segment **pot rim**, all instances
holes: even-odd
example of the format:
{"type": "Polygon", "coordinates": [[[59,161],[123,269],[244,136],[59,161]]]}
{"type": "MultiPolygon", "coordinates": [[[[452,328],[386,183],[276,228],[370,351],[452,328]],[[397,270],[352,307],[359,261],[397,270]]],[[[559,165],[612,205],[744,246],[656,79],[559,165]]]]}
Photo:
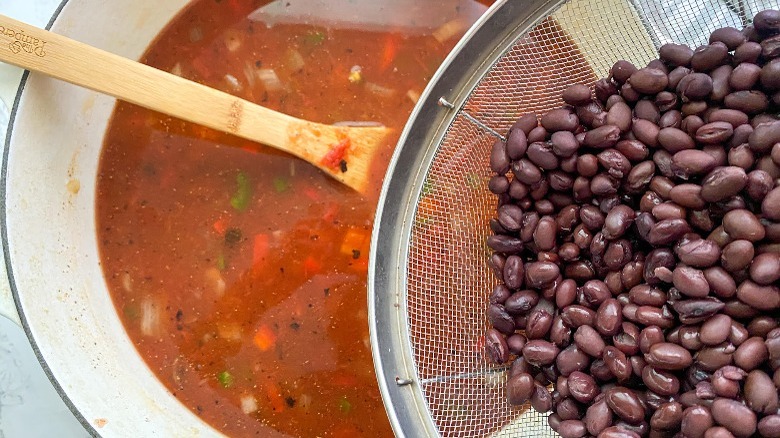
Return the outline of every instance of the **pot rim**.
{"type": "MultiPolygon", "coordinates": [[[[29,323],[20,304],[19,291],[15,280],[14,267],[11,262],[10,249],[7,227],[7,168],[9,156],[11,139],[20,102],[31,71],[25,70],[22,76],[9,116],[9,121],[4,143],[0,174],[0,224],[0,237],[2,241],[2,248],[8,283],[22,327],[28,339],[37,359],[48,379],[52,384],[55,390],[70,411],[89,434],[94,437],[100,436],[94,426],[82,415],[54,375],[46,361],[43,357],[36,341],[32,334],[29,323]]],[[[62,0],[53,13],[45,28],[47,30],[51,29],[69,0],[62,0]]]]}

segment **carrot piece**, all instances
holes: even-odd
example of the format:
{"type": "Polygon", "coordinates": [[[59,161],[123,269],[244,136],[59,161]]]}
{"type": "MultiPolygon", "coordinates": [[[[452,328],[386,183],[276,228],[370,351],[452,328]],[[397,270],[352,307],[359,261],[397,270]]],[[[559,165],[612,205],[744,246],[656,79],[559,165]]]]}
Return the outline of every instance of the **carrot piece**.
{"type": "Polygon", "coordinates": [[[353,227],[347,231],[342,241],[340,249],[341,254],[357,259],[363,257],[367,257],[370,240],[370,232],[361,228],[353,227]]]}
{"type": "Polygon", "coordinates": [[[226,232],[229,221],[229,218],[225,216],[221,216],[220,218],[216,220],[213,224],[213,228],[216,233],[220,235],[224,235],[226,232]]]}
{"type": "Polygon", "coordinates": [[[255,333],[253,341],[258,348],[263,352],[268,351],[274,347],[276,343],[276,335],[271,328],[266,325],[261,325],[257,332],[255,333]]]}
{"type": "Polygon", "coordinates": [[[253,266],[258,265],[268,257],[270,250],[270,238],[268,234],[261,233],[254,236],[253,243],[253,266]]]}
{"type": "Polygon", "coordinates": [[[380,64],[380,69],[385,70],[389,67],[394,60],[398,52],[399,38],[398,34],[391,34],[387,36],[381,57],[380,64]]]}
{"type": "Polygon", "coordinates": [[[270,382],[266,388],[267,396],[272,408],[276,412],[280,412],[285,410],[285,401],[282,395],[281,389],[276,383],[270,382]]]}
{"type": "Polygon", "coordinates": [[[322,264],[316,259],[313,256],[309,255],[303,262],[304,271],[305,275],[309,276],[314,275],[318,273],[322,270],[322,264]]]}

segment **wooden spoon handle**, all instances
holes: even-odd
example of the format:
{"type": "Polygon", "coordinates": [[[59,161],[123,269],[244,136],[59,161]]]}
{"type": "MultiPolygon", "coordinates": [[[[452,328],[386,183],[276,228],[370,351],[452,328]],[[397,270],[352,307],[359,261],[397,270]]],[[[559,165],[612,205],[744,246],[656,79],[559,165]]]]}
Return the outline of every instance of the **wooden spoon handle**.
{"type": "Polygon", "coordinates": [[[0,15],[0,60],[90,89],[157,111],[225,132],[231,133],[280,148],[285,149],[288,125],[297,119],[256,105],[231,95],[70,39],[0,15]],[[264,128],[258,132],[252,131],[244,119],[244,109],[249,105],[254,105],[253,112],[262,119],[264,128]]]}

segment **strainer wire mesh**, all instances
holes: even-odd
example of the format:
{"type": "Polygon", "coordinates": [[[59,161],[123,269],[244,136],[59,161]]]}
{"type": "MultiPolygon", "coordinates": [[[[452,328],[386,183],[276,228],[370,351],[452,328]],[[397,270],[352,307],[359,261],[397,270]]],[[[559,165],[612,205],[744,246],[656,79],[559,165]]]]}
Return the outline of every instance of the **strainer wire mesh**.
{"type": "Polygon", "coordinates": [[[506,366],[495,366],[484,355],[483,335],[488,326],[485,315],[489,293],[497,281],[486,264],[491,252],[485,243],[490,231],[488,223],[495,211],[496,199],[485,188],[490,177],[489,154],[496,137],[462,116],[465,112],[502,135],[520,115],[533,112],[539,114],[561,105],[560,92],[572,83],[592,84],[599,77],[606,77],[609,67],[618,59],[626,59],[641,67],[654,58],[659,45],[670,41],[685,42],[693,46],[707,42],[705,37],[715,28],[725,26],[743,27],[743,18],[752,11],[740,2],[729,2],[725,8],[715,8],[716,0],[678,1],[571,0],[517,39],[480,80],[454,118],[436,151],[417,202],[410,238],[406,278],[406,306],[411,344],[420,386],[430,415],[440,434],[446,437],[502,435],[520,437],[553,436],[545,417],[526,407],[514,408],[508,405],[505,392],[506,366]]]}

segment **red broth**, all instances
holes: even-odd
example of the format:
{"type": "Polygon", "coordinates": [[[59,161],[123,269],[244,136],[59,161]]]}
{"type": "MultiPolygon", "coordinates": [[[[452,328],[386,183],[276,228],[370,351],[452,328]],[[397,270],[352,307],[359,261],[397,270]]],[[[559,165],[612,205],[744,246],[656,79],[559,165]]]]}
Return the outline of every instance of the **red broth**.
{"type": "Polygon", "coordinates": [[[142,59],[146,63],[295,116],[319,122],[362,121],[379,122],[396,130],[377,160],[373,193],[364,197],[344,187],[306,163],[271,149],[123,103],[117,105],[107,134],[100,163],[96,201],[99,245],[104,273],[116,307],[132,341],[157,377],[182,403],[215,428],[231,436],[392,436],[374,375],[368,335],[366,284],[369,242],[378,189],[395,142],[419,94],[456,41],[486,7],[472,1],[417,2],[399,1],[417,9],[403,19],[380,0],[299,1],[195,0],[162,32],[142,59]],[[389,24],[362,22],[359,15],[393,17],[389,24]],[[263,19],[247,18],[262,6],[263,19]]]}

